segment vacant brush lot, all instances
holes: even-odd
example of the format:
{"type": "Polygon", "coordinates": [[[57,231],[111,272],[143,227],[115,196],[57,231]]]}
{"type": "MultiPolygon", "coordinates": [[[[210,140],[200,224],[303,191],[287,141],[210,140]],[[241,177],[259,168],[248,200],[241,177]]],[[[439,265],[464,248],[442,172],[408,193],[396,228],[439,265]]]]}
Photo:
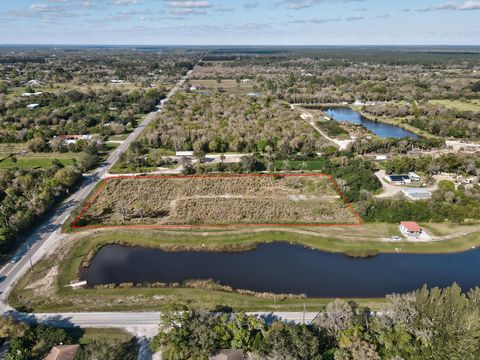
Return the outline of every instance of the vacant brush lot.
{"type": "Polygon", "coordinates": [[[353,213],[337,193],[331,181],[326,177],[274,176],[212,177],[179,178],[172,177],[154,178],[115,178],[109,179],[75,225],[79,226],[92,225],[215,225],[244,224],[302,224],[357,223],[353,213]]]}

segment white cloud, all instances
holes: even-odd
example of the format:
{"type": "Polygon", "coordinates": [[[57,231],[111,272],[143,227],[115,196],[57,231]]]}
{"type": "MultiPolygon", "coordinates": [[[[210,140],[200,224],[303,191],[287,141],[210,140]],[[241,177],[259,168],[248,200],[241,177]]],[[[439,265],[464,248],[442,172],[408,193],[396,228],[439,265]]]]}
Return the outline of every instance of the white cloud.
{"type": "Polygon", "coordinates": [[[139,0],[112,0],[112,2],[111,3],[115,5],[125,5],[138,4],[139,2],[139,0]]]}
{"type": "Polygon", "coordinates": [[[169,7],[178,8],[209,8],[213,6],[207,1],[186,1],[188,0],[182,1],[183,0],[178,1],[166,0],[166,2],[169,7]]]}
{"type": "Polygon", "coordinates": [[[419,11],[424,12],[432,11],[445,10],[458,10],[462,11],[475,10],[480,10],[480,1],[466,1],[462,3],[444,3],[437,5],[417,10],[419,11]]]}
{"type": "Polygon", "coordinates": [[[331,3],[344,3],[359,2],[363,2],[367,0],[281,0],[274,4],[274,8],[276,8],[283,5],[286,5],[288,9],[298,10],[301,9],[307,8],[316,5],[324,3],[326,4],[331,3]]]}

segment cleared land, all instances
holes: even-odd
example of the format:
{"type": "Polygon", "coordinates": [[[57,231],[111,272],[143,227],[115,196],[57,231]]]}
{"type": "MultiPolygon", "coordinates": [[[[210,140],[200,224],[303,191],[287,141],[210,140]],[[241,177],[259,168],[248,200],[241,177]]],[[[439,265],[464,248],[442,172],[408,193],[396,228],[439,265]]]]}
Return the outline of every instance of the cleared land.
{"type": "Polygon", "coordinates": [[[190,80],[190,83],[194,86],[200,87],[200,91],[203,89],[212,90],[216,90],[220,88],[229,93],[242,94],[253,91],[253,82],[241,82],[237,83],[237,81],[233,79],[222,79],[219,83],[215,80],[190,80]]]}
{"type": "Polygon", "coordinates": [[[257,224],[358,224],[359,220],[353,210],[336,191],[334,182],[328,177],[320,174],[296,175],[258,175],[251,175],[170,177],[166,176],[150,177],[124,177],[107,179],[98,190],[73,225],[77,227],[96,225],[116,226],[135,225],[174,226],[246,225],[257,224]]]}

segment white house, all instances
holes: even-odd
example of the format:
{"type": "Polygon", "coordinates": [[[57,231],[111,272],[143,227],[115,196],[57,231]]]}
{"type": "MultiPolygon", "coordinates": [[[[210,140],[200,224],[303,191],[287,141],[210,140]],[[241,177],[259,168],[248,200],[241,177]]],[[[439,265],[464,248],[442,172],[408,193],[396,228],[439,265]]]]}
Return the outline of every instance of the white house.
{"type": "Polygon", "coordinates": [[[111,83],[116,84],[123,84],[124,82],[124,80],[117,79],[114,79],[110,80],[111,83]]]}
{"type": "Polygon", "coordinates": [[[40,84],[38,80],[33,79],[29,81],[28,80],[27,84],[33,86],[38,86],[40,84]]]}

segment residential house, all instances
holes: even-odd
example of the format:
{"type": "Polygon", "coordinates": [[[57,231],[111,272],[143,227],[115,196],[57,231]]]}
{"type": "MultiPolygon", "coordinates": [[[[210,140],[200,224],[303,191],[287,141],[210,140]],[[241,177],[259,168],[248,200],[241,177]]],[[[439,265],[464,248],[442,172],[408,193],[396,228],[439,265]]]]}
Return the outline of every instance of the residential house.
{"type": "Polygon", "coordinates": [[[423,232],[421,227],[415,222],[411,221],[402,221],[400,224],[400,231],[407,236],[412,237],[417,237],[421,236],[422,232],[423,232]]]}
{"type": "Polygon", "coordinates": [[[78,351],[79,347],[79,345],[60,345],[52,348],[50,352],[44,359],[45,360],[73,360],[77,351],[78,351]]]}

